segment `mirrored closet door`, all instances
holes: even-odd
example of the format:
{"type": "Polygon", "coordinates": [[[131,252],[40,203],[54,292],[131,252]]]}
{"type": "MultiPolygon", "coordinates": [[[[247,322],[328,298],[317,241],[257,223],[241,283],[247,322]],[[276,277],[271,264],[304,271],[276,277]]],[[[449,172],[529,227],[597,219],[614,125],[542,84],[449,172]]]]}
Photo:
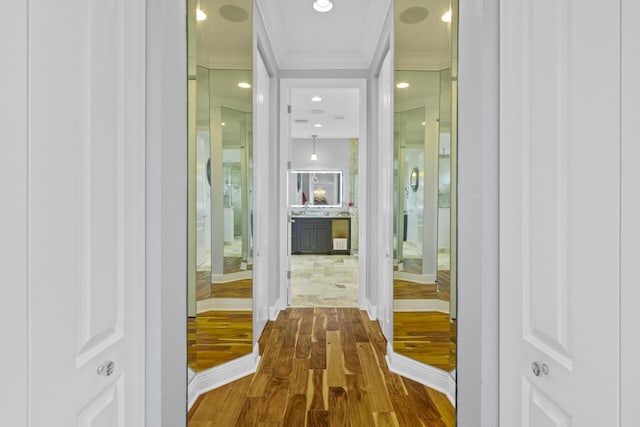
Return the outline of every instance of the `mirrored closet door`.
{"type": "Polygon", "coordinates": [[[253,281],[253,88],[252,51],[253,47],[252,0],[240,0],[231,4],[218,0],[188,0],[188,94],[189,110],[188,119],[189,133],[188,264],[189,268],[188,287],[188,365],[195,372],[203,371],[252,352],[253,318],[252,307],[253,281]]]}
{"type": "Polygon", "coordinates": [[[456,157],[457,2],[430,0],[413,1],[397,0],[395,4],[394,119],[394,222],[394,338],[393,343],[394,351],[417,361],[448,372],[455,378],[456,358],[456,194],[456,157]]]}

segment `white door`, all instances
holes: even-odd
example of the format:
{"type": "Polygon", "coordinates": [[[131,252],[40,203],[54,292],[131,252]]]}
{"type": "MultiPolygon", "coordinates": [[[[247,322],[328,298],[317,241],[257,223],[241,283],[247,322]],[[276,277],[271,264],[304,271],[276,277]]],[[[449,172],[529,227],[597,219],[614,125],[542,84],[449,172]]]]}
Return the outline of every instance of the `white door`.
{"type": "Polygon", "coordinates": [[[29,377],[31,426],[143,426],[145,407],[144,301],[145,275],[145,103],[145,0],[96,0],[70,1],[31,0],[29,4],[29,92],[28,96],[29,128],[28,208],[29,212],[29,286],[30,370],[29,377]]]}
{"type": "Polygon", "coordinates": [[[500,426],[553,426],[598,427],[619,425],[619,331],[620,99],[620,3],[595,0],[514,0],[501,3],[500,230],[500,426]]]}

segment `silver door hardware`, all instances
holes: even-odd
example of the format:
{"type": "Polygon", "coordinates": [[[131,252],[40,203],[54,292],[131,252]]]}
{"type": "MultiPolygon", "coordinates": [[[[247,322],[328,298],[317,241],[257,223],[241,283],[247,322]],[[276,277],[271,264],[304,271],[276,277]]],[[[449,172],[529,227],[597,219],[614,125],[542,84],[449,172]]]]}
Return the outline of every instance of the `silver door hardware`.
{"type": "Polygon", "coordinates": [[[534,361],[531,366],[532,371],[535,376],[539,377],[542,375],[548,375],[549,371],[549,370],[548,366],[544,363],[540,364],[542,363],[536,362],[534,361]]]}
{"type": "Polygon", "coordinates": [[[97,368],[97,371],[98,375],[107,376],[107,377],[111,375],[114,371],[115,367],[115,363],[112,361],[108,361],[101,365],[97,368]]]}

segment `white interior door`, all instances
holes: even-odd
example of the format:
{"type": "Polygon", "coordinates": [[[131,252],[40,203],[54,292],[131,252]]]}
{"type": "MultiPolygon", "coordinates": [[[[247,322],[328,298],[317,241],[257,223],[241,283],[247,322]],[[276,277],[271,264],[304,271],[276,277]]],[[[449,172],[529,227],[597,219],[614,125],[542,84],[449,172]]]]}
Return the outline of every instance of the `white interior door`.
{"type": "Polygon", "coordinates": [[[620,7],[618,2],[555,0],[535,1],[515,0],[501,3],[501,24],[500,259],[500,426],[619,426],[619,334],[620,96],[620,7]]]}
{"type": "Polygon", "coordinates": [[[145,407],[145,322],[145,118],[144,114],[145,60],[145,0],[120,0],[64,1],[32,0],[29,7],[29,176],[29,238],[30,413],[32,426],[143,426],[145,407]]]}

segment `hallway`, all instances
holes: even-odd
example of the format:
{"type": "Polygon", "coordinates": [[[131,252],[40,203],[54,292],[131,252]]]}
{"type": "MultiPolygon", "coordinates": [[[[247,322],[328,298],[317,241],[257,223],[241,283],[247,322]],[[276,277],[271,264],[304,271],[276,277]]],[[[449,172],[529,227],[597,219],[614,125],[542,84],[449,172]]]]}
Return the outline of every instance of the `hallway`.
{"type": "Polygon", "coordinates": [[[386,343],[377,323],[370,321],[365,312],[350,308],[290,308],[281,312],[276,321],[268,323],[259,342],[262,359],[255,373],[202,395],[189,412],[189,427],[266,425],[273,426],[375,426],[455,426],[454,410],[445,395],[413,381],[390,372],[385,361],[386,343]]]}

